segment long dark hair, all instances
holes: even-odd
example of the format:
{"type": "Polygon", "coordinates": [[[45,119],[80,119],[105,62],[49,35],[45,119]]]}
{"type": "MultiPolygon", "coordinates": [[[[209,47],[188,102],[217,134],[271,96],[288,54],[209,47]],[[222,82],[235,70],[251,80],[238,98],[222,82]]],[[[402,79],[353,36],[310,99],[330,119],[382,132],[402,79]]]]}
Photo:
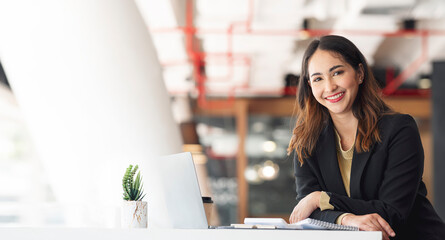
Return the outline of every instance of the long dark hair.
{"type": "Polygon", "coordinates": [[[358,120],[358,131],[355,144],[355,151],[360,152],[369,151],[373,143],[381,141],[380,135],[377,124],[380,117],[385,114],[392,113],[392,111],[381,98],[378,84],[371,71],[364,56],[352,42],[341,36],[330,35],[324,36],[317,40],[312,41],[304,53],[300,78],[297,95],[297,106],[298,110],[296,124],[293,131],[293,135],[287,150],[289,155],[294,149],[298,157],[299,162],[303,165],[303,160],[311,156],[315,148],[319,136],[323,128],[328,122],[330,118],[329,111],[325,107],[318,103],[312,94],[309,82],[308,64],[311,57],[318,49],[328,51],[340,57],[357,71],[360,71],[360,66],[363,66],[363,82],[359,86],[358,92],[353,104],[352,109],[353,114],[358,120]]]}

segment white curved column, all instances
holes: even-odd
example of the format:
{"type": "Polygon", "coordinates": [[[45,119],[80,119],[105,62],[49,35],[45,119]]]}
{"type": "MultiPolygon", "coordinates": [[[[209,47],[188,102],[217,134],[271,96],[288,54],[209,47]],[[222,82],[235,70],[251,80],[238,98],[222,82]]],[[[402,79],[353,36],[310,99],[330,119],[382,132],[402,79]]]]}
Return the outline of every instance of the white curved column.
{"type": "MultiPolygon", "coordinates": [[[[162,77],[161,68],[148,30],[134,2],[129,0],[1,0],[0,5],[0,58],[15,95],[24,114],[38,151],[46,169],[57,199],[60,203],[79,204],[104,202],[114,206],[122,200],[121,179],[129,163],[139,164],[143,175],[149,161],[157,156],[181,152],[182,144],[179,129],[172,116],[169,98],[162,77]]],[[[81,225],[84,215],[72,219],[72,225],[81,225]]],[[[96,222],[95,216],[89,216],[96,222]]]]}

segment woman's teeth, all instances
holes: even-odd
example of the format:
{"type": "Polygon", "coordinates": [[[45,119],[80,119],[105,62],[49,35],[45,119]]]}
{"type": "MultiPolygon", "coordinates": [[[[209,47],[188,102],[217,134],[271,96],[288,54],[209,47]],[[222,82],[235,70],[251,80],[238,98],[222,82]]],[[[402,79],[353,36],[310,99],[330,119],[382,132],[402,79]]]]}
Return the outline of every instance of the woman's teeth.
{"type": "Polygon", "coordinates": [[[328,97],[325,99],[332,100],[336,99],[340,97],[344,94],[344,93],[345,92],[341,92],[333,96],[328,97]]]}

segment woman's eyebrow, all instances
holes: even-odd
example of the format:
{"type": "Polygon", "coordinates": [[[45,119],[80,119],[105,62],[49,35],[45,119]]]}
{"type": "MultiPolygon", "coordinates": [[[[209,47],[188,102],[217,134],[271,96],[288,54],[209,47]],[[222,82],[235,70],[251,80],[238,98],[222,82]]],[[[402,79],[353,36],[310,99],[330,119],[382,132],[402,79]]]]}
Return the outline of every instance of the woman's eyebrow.
{"type": "Polygon", "coordinates": [[[331,72],[336,69],[340,67],[343,67],[343,65],[336,65],[332,67],[329,69],[329,72],[331,72]]]}
{"type": "MultiPolygon", "coordinates": [[[[340,67],[345,67],[342,65],[336,65],[334,66],[329,69],[329,72],[331,72],[336,69],[340,67]]],[[[309,76],[312,77],[318,75],[323,75],[321,73],[317,72],[318,73],[314,73],[311,75],[309,76]]]]}
{"type": "Polygon", "coordinates": [[[309,77],[312,77],[316,75],[321,75],[321,73],[314,73],[309,77]]]}

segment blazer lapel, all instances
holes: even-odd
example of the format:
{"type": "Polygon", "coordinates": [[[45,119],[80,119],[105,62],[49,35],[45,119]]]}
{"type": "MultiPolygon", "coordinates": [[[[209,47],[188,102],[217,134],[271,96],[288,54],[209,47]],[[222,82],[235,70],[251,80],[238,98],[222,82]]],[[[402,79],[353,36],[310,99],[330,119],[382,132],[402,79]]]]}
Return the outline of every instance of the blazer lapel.
{"type": "Polygon", "coordinates": [[[358,153],[354,151],[352,162],[351,170],[350,185],[350,190],[351,198],[360,198],[362,197],[361,192],[361,186],[360,188],[361,179],[364,169],[371,155],[371,153],[374,147],[374,145],[373,145],[368,152],[366,152],[358,153]]]}
{"type": "Polygon", "coordinates": [[[335,135],[333,127],[333,124],[330,120],[326,128],[325,128],[320,136],[319,141],[316,148],[316,154],[319,164],[320,169],[328,191],[333,192],[347,196],[347,195],[342,179],[341,174],[338,163],[336,147],[335,146],[335,135]]]}

